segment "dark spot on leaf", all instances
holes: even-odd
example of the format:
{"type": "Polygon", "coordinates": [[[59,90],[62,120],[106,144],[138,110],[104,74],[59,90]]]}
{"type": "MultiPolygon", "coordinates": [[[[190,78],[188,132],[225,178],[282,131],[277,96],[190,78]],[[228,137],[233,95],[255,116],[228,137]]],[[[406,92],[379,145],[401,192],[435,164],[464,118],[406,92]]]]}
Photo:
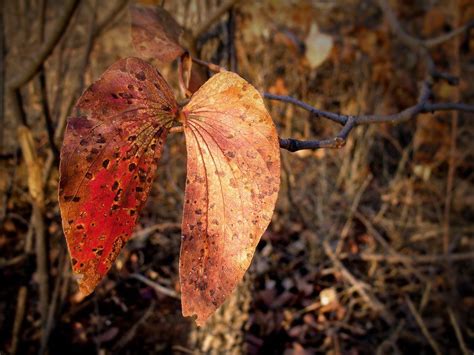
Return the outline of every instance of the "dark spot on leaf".
{"type": "Polygon", "coordinates": [[[88,179],[92,179],[92,175],[93,177],[92,173],[88,172],[85,174],[85,177],[88,179]]]}
{"type": "Polygon", "coordinates": [[[79,202],[80,201],[80,197],[79,196],[75,196],[72,200],[74,202],[79,202]]]}
{"type": "Polygon", "coordinates": [[[128,137],[128,141],[130,141],[131,142],[136,140],[136,136],[134,135],[132,135],[128,137]]]}
{"type": "Polygon", "coordinates": [[[102,163],[103,168],[107,169],[106,168],[108,167],[109,163],[109,159],[105,159],[102,163]]]}
{"type": "Polygon", "coordinates": [[[130,90],[134,90],[134,86],[131,84],[130,84],[126,87],[130,90]]]}
{"type": "Polygon", "coordinates": [[[143,192],[143,188],[139,186],[138,187],[137,186],[135,190],[137,191],[135,192],[143,192]]]}
{"type": "Polygon", "coordinates": [[[122,191],[124,190],[120,189],[119,189],[116,194],[114,198],[114,202],[115,200],[116,202],[120,200],[120,196],[122,191]]]}
{"type": "Polygon", "coordinates": [[[136,164],[134,163],[130,163],[132,164],[129,164],[128,168],[130,172],[134,170],[135,170],[136,166],[136,164]]]}
{"type": "Polygon", "coordinates": [[[114,99],[118,99],[119,98],[117,94],[113,93],[111,95],[114,99]]]}
{"type": "Polygon", "coordinates": [[[100,134],[96,142],[97,143],[101,144],[106,143],[106,139],[101,135],[100,134]]]}
{"type": "Polygon", "coordinates": [[[133,95],[127,92],[122,92],[124,93],[118,93],[120,94],[118,95],[124,99],[129,99],[133,98],[133,95]]]}
{"type": "Polygon", "coordinates": [[[203,280],[201,280],[197,282],[197,287],[199,290],[204,291],[207,287],[207,282],[203,280]]]}
{"type": "Polygon", "coordinates": [[[146,76],[144,72],[142,71],[141,71],[135,75],[137,79],[141,81],[145,81],[146,80],[146,76]]]}
{"type": "Polygon", "coordinates": [[[84,146],[88,144],[88,141],[85,139],[81,139],[80,144],[82,146],[84,146]]]}
{"type": "Polygon", "coordinates": [[[119,184],[118,181],[114,181],[113,185],[112,186],[112,190],[114,191],[118,188],[119,184]]]}

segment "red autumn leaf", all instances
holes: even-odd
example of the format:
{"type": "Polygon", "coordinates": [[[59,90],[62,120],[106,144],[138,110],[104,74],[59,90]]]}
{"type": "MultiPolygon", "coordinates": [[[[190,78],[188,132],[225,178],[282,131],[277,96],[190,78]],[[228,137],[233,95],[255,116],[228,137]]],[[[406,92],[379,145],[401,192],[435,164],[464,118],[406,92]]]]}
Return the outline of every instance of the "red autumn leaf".
{"type": "Polygon", "coordinates": [[[130,6],[131,21],[132,27],[132,42],[139,55],[147,59],[151,58],[155,58],[162,62],[166,63],[172,61],[185,52],[184,48],[180,44],[180,38],[183,33],[183,29],[165,9],[159,6],[148,6],[135,4],[130,6]]]}
{"type": "Polygon", "coordinates": [[[183,316],[197,315],[197,324],[202,325],[233,291],[249,266],[259,240],[271,220],[280,184],[280,156],[277,132],[260,95],[250,84],[236,74],[229,72],[222,72],[212,77],[195,93],[181,113],[187,145],[187,176],[182,231],[182,241],[180,259],[180,274],[183,316]]]}
{"type": "Polygon", "coordinates": [[[80,289],[85,294],[90,294],[109,269],[133,231],[138,215],[147,198],[168,129],[178,110],[176,102],[169,86],[157,70],[143,60],[136,58],[126,58],[115,63],[94,83],[85,91],[76,104],[73,116],[69,120],[61,152],[59,200],[63,224],[74,272],[78,276],[80,289]]]}

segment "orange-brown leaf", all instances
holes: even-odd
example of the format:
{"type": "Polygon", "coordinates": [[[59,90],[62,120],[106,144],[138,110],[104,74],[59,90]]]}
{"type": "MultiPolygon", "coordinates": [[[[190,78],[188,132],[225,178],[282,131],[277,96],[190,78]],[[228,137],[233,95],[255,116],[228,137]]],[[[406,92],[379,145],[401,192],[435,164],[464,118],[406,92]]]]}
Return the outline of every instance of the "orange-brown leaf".
{"type": "Polygon", "coordinates": [[[132,42],[138,54],[146,59],[155,58],[164,63],[171,62],[186,51],[180,44],[180,38],[183,33],[183,29],[165,9],[159,6],[148,6],[135,4],[130,6],[130,10],[132,27],[132,42]]]}
{"type": "Polygon", "coordinates": [[[143,60],[136,58],[128,58],[115,62],[101,77],[85,91],[76,104],[73,115],[69,118],[61,153],[59,201],[63,225],[72,262],[74,274],[78,277],[81,291],[85,294],[89,294],[109,269],[133,231],[137,217],[147,198],[170,123],[176,115],[177,105],[170,88],[157,70],[143,60]]]}
{"type": "Polygon", "coordinates": [[[183,314],[187,316],[197,315],[197,325],[202,325],[233,291],[249,266],[259,240],[271,220],[280,185],[280,157],[277,132],[258,91],[235,73],[223,72],[214,76],[197,91],[183,110],[182,115],[187,147],[187,176],[182,231],[182,241],[180,259],[180,274],[183,314]]]}

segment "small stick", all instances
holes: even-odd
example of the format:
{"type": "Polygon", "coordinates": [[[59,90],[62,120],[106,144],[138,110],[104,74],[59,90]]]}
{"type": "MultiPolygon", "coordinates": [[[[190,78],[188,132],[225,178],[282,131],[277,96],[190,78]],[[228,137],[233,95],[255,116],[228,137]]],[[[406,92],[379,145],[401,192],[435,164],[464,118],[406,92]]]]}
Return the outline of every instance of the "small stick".
{"type": "Polygon", "coordinates": [[[423,334],[426,338],[435,353],[435,354],[440,355],[442,354],[437,343],[434,339],[429,331],[426,326],[421,316],[416,309],[416,308],[408,296],[405,296],[405,299],[410,311],[415,319],[423,334]]]}
{"type": "Polygon", "coordinates": [[[201,35],[205,32],[226,12],[240,0],[228,0],[225,1],[215,9],[213,13],[206,15],[207,20],[203,23],[193,31],[193,38],[197,39],[201,35]]]}
{"type": "Polygon", "coordinates": [[[390,324],[394,324],[394,317],[386,310],[384,306],[375,296],[368,293],[366,289],[367,287],[365,284],[355,278],[352,274],[342,263],[336,256],[333,251],[328,242],[329,241],[324,241],[323,244],[324,250],[327,255],[331,260],[337,269],[338,268],[341,272],[342,276],[348,281],[361,296],[370,307],[375,311],[381,314],[385,321],[390,324]]]}
{"type": "Polygon", "coordinates": [[[461,329],[460,328],[455,315],[451,307],[448,307],[448,312],[451,323],[453,327],[462,352],[465,355],[473,354],[471,353],[467,347],[464,340],[461,329]]]}
{"type": "Polygon", "coordinates": [[[131,278],[134,278],[147,285],[155,290],[155,292],[168,296],[173,298],[180,299],[180,297],[175,291],[165,287],[151,280],[140,274],[136,273],[130,275],[131,278]]]}
{"type": "Polygon", "coordinates": [[[225,68],[213,63],[207,62],[203,60],[193,57],[192,56],[192,61],[202,66],[206,67],[211,71],[218,73],[219,72],[228,71],[225,68]]]}

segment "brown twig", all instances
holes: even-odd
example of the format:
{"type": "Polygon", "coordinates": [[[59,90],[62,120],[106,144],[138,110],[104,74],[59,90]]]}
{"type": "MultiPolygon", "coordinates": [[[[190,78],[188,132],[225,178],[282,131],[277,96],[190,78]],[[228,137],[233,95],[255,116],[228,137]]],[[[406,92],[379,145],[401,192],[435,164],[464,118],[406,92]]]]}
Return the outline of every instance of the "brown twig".
{"type": "Polygon", "coordinates": [[[18,345],[19,345],[21,329],[24,319],[26,308],[26,302],[28,295],[28,290],[27,286],[21,286],[18,293],[17,298],[13,328],[12,335],[12,340],[10,348],[10,354],[16,354],[18,350],[18,345]]]}
{"type": "Polygon", "coordinates": [[[173,290],[165,287],[151,280],[140,274],[136,273],[135,274],[131,274],[130,277],[135,279],[145,284],[150,287],[157,293],[165,295],[173,298],[180,299],[180,296],[173,290]]]}
{"type": "Polygon", "coordinates": [[[22,65],[22,71],[13,71],[17,75],[8,78],[7,85],[10,91],[19,88],[33,78],[33,76],[37,73],[41,66],[51,53],[63,35],[75,10],[79,3],[79,0],[69,0],[64,7],[64,13],[58,18],[56,26],[55,26],[47,39],[37,52],[31,55],[22,65]]]}
{"type": "Polygon", "coordinates": [[[406,302],[410,311],[415,319],[423,334],[432,348],[435,353],[435,354],[440,355],[442,354],[437,343],[432,336],[425,324],[421,316],[416,309],[415,305],[412,302],[408,296],[406,296],[405,299],[406,302]]]}
{"type": "Polygon", "coordinates": [[[199,59],[195,57],[192,57],[192,61],[196,63],[209,69],[210,71],[218,73],[219,72],[226,71],[226,69],[225,68],[220,66],[213,63],[207,62],[203,60],[199,59]]]}
{"type": "Polygon", "coordinates": [[[178,77],[179,85],[181,92],[184,97],[189,98],[192,96],[192,92],[189,89],[189,82],[191,75],[192,64],[192,60],[188,52],[185,52],[182,56],[178,58],[178,77]]]}
{"type": "Polygon", "coordinates": [[[387,115],[366,115],[352,116],[334,113],[318,109],[295,98],[288,96],[269,94],[271,93],[264,93],[264,98],[271,100],[275,100],[290,103],[300,107],[312,113],[317,117],[323,117],[343,125],[347,123],[349,117],[353,117],[355,125],[369,124],[374,123],[399,123],[408,120],[421,113],[432,113],[436,111],[446,111],[455,110],[469,112],[474,112],[474,106],[461,103],[431,103],[424,101],[422,101],[398,113],[387,115]]]}
{"type": "Polygon", "coordinates": [[[279,138],[280,147],[289,151],[294,152],[300,150],[308,149],[329,148],[337,149],[341,148],[346,144],[346,140],[348,135],[355,125],[355,116],[348,116],[347,120],[343,127],[337,135],[336,137],[324,140],[319,140],[303,141],[295,139],[289,138],[285,139],[279,138]]]}
{"type": "Polygon", "coordinates": [[[453,309],[450,307],[448,307],[448,313],[451,323],[453,327],[461,350],[463,354],[463,355],[467,355],[472,354],[467,347],[463,337],[462,332],[455,315],[453,309]]]}
{"type": "Polygon", "coordinates": [[[42,180],[42,168],[38,161],[36,150],[31,132],[25,125],[18,128],[18,137],[28,172],[28,186],[33,208],[32,215],[32,220],[35,232],[36,259],[38,276],[39,300],[39,306],[41,317],[41,321],[42,327],[45,327],[47,318],[49,302],[49,278],[48,255],[48,247],[46,237],[46,230],[44,222],[44,215],[45,201],[42,180]]]}
{"type": "Polygon", "coordinates": [[[366,261],[374,261],[392,263],[415,264],[427,264],[447,262],[455,262],[474,261],[474,252],[467,252],[463,253],[449,254],[419,255],[413,256],[399,254],[393,255],[376,254],[366,253],[362,253],[356,256],[356,257],[366,261]]]}
{"type": "Polygon", "coordinates": [[[387,0],[377,0],[377,2],[388,22],[393,33],[406,45],[416,49],[420,47],[431,48],[439,45],[447,41],[460,34],[465,33],[474,27],[474,20],[448,33],[429,39],[420,39],[409,34],[404,29],[399,22],[392,8],[387,0]]]}
{"type": "Polygon", "coordinates": [[[139,327],[147,321],[153,314],[156,305],[156,301],[151,301],[150,305],[146,311],[143,315],[119,340],[115,345],[113,348],[113,352],[117,352],[121,349],[123,348],[135,337],[139,327]]]}
{"type": "MultiPolygon", "coordinates": [[[[456,158],[457,154],[457,143],[458,127],[459,113],[455,110],[452,114],[449,151],[448,166],[448,171],[446,187],[446,194],[443,215],[443,250],[445,254],[449,253],[450,243],[450,233],[451,209],[453,190],[457,166],[457,162],[456,158]]],[[[459,52],[460,42],[458,37],[453,42],[453,49],[452,56],[453,58],[452,69],[456,76],[460,76],[460,56],[459,52]]],[[[457,3],[453,3],[455,22],[455,25],[459,20],[459,11],[457,3]]],[[[460,91],[458,86],[454,91],[454,100],[460,100],[460,91]]]]}
{"type": "Polygon", "coordinates": [[[385,321],[390,324],[393,324],[395,320],[394,318],[379,300],[367,290],[367,286],[363,283],[355,278],[352,274],[342,263],[337,257],[327,241],[323,241],[323,247],[326,254],[331,260],[336,268],[340,271],[342,275],[354,288],[360,295],[369,306],[376,312],[382,315],[385,321]]]}
{"type": "Polygon", "coordinates": [[[215,9],[212,13],[207,16],[206,20],[195,29],[192,33],[193,37],[196,39],[201,35],[207,31],[217,20],[233,6],[240,0],[226,0],[215,9]]]}
{"type": "Polygon", "coordinates": [[[410,35],[403,29],[390,6],[386,0],[378,0],[379,5],[388,21],[393,33],[399,37],[402,43],[409,47],[417,53],[426,61],[426,76],[421,88],[419,97],[416,104],[397,113],[388,115],[361,115],[355,116],[339,114],[318,109],[293,97],[263,93],[264,98],[293,104],[310,112],[316,117],[323,117],[345,126],[336,137],[323,140],[314,140],[302,141],[289,138],[280,140],[280,147],[292,152],[304,149],[333,148],[342,148],[348,135],[354,126],[376,123],[400,123],[409,120],[422,113],[432,113],[437,111],[474,112],[474,106],[456,102],[434,103],[430,101],[432,94],[431,86],[435,80],[446,80],[453,85],[458,84],[458,78],[448,74],[437,71],[433,60],[428,52],[428,48],[452,38],[456,35],[470,29],[474,23],[470,23],[449,34],[430,40],[422,41],[410,35]]]}
{"type": "MultiPolygon", "coordinates": [[[[47,89],[46,74],[45,70],[44,63],[41,63],[39,70],[38,78],[40,90],[40,99],[43,111],[48,139],[49,144],[52,152],[56,161],[59,162],[59,151],[55,142],[54,137],[54,127],[49,103],[49,99],[47,89]]],[[[40,6],[40,17],[39,15],[40,25],[39,29],[40,35],[40,43],[44,43],[45,37],[45,28],[46,6],[47,2],[44,0],[42,0],[40,6]]]]}
{"type": "Polygon", "coordinates": [[[64,283],[67,276],[67,271],[69,267],[69,261],[64,247],[62,247],[58,259],[58,264],[57,266],[60,271],[57,276],[55,283],[54,289],[48,311],[47,322],[41,338],[41,344],[39,353],[40,355],[46,353],[51,333],[54,328],[56,315],[60,298],[61,287],[64,283]]]}

